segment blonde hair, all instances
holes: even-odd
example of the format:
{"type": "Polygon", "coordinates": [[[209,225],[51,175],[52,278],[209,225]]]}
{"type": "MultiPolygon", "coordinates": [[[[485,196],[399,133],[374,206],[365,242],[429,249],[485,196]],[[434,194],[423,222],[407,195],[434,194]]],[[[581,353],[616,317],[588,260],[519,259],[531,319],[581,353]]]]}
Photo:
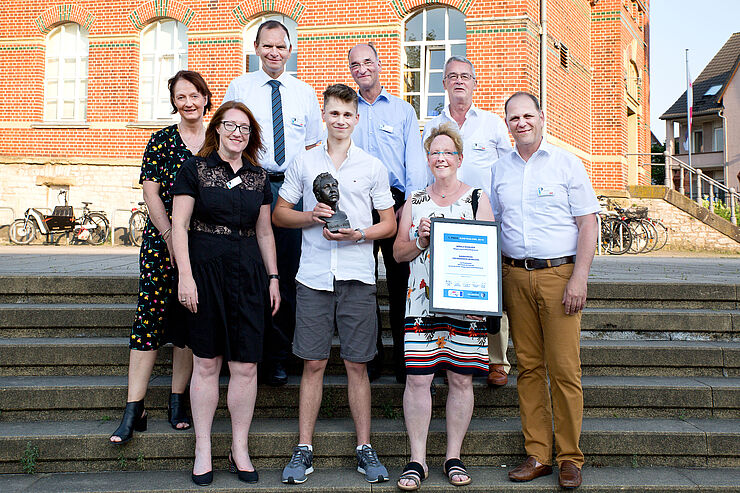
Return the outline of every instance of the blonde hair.
{"type": "Polygon", "coordinates": [[[424,142],[424,149],[428,155],[432,143],[435,138],[442,135],[449,137],[453,142],[457,151],[459,156],[463,156],[463,143],[462,138],[456,128],[451,123],[447,122],[435,127],[424,142]]]}

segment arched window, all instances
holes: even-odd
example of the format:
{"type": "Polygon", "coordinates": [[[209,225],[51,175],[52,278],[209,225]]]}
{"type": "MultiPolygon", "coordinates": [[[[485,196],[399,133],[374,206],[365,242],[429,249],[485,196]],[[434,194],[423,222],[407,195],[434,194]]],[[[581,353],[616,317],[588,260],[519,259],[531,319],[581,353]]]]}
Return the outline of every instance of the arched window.
{"type": "Polygon", "coordinates": [[[437,116],[447,103],[446,95],[442,84],[445,60],[453,55],[466,56],[466,34],[465,17],[463,13],[451,7],[437,6],[420,10],[405,21],[404,52],[403,57],[404,97],[416,110],[421,120],[437,116]]]}
{"type": "Polygon", "coordinates": [[[640,80],[639,75],[639,71],[637,66],[634,61],[630,60],[628,64],[626,79],[626,87],[627,95],[633,99],[636,103],[638,100],[638,89],[640,80]]]}
{"type": "Polygon", "coordinates": [[[87,88],[88,76],[88,51],[89,47],[87,30],[74,23],[65,23],[52,30],[47,37],[46,48],[45,87],[45,101],[44,118],[48,121],[86,121],[87,88]]]}
{"type": "Polygon", "coordinates": [[[169,19],[164,19],[152,23],[143,29],[141,33],[140,56],[139,119],[143,121],[152,121],[160,119],[172,120],[167,82],[177,71],[187,69],[187,26],[177,21],[169,19]]]}
{"type": "Polygon", "coordinates": [[[296,76],[297,72],[297,23],[289,17],[281,14],[274,13],[272,14],[266,14],[255,19],[248,25],[244,32],[244,59],[245,61],[244,72],[255,72],[261,68],[261,63],[260,59],[255,53],[254,44],[259,26],[264,22],[270,20],[275,20],[281,22],[289,30],[292,47],[292,52],[285,69],[286,73],[296,76]]]}

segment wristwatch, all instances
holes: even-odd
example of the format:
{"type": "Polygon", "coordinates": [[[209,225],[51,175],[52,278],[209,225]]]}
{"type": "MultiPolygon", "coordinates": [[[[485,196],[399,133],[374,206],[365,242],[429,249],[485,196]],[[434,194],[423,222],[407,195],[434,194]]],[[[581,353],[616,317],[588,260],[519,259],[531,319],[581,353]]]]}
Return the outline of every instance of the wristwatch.
{"type": "Polygon", "coordinates": [[[361,238],[355,242],[358,244],[360,244],[366,241],[366,235],[364,231],[362,229],[356,228],[355,231],[357,231],[361,234],[361,238]]]}

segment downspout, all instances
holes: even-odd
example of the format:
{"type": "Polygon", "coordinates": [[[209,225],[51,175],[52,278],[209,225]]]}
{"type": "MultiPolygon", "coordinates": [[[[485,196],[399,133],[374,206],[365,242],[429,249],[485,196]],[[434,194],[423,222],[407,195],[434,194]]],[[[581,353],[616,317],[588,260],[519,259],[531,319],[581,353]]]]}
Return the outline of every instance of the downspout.
{"type": "Polygon", "coordinates": [[[540,43],[540,103],[542,112],[546,112],[547,104],[547,0],[540,0],[540,22],[541,26],[540,43]]]}
{"type": "Polygon", "coordinates": [[[722,109],[718,112],[718,116],[723,119],[723,167],[724,183],[727,188],[730,188],[730,183],[729,168],[727,160],[727,127],[726,118],[722,109]]]}

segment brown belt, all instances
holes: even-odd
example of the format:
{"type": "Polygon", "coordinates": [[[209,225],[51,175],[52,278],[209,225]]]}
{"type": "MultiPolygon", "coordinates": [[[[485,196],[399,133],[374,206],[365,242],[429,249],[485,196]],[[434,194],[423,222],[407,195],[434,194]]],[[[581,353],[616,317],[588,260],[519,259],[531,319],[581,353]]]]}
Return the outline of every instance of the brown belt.
{"type": "Polygon", "coordinates": [[[534,270],[555,267],[566,264],[575,263],[575,255],[549,259],[526,258],[524,259],[515,259],[502,255],[502,259],[504,263],[515,267],[524,268],[527,270],[534,270]]]}

